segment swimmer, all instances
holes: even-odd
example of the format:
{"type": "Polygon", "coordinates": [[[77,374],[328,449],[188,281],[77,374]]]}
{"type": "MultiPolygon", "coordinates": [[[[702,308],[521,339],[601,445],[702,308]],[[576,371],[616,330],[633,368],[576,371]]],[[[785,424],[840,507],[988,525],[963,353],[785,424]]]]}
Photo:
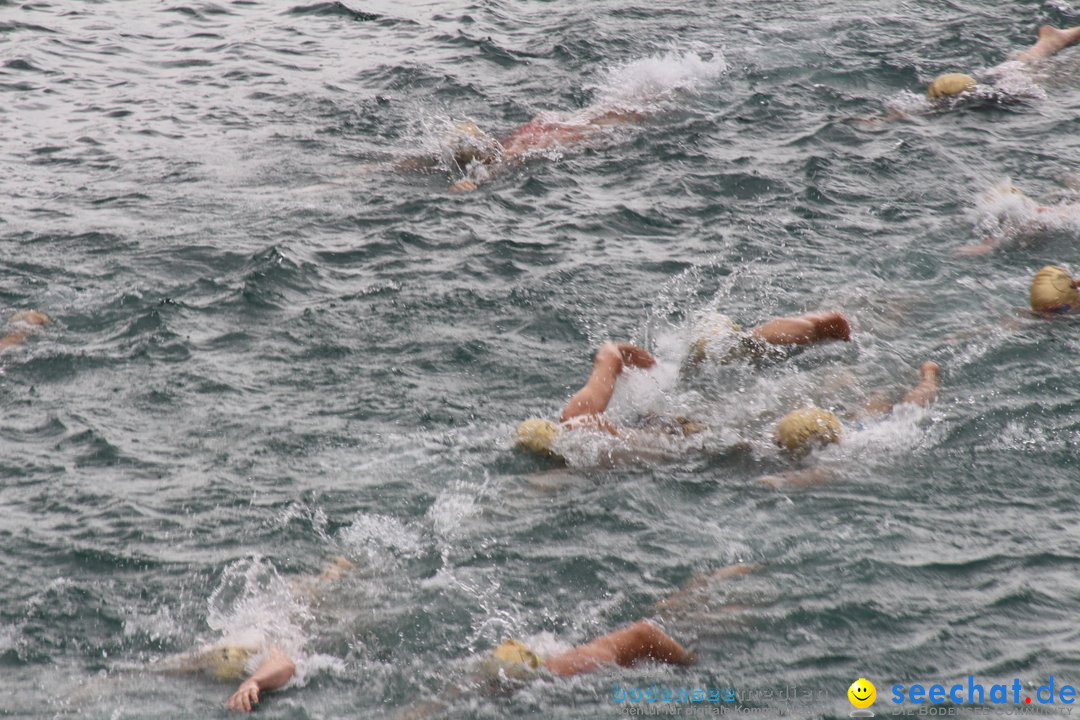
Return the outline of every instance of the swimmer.
{"type": "MultiPolygon", "coordinates": [[[[248,628],[230,634],[218,642],[204,646],[198,650],[163,659],[154,667],[157,671],[167,673],[205,673],[219,680],[242,681],[225,703],[225,707],[231,710],[249,712],[260,702],[261,694],[283,688],[295,675],[297,670],[295,662],[283,645],[296,645],[280,638],[281,644],[273,641],[260,629],[248,628]]],[[[318,575],[303,576],[292,581],[290,589],[293,596],[307,605],[317,604],[326,585],[341,579],[354,565],[346,559],[339,556],[333,558],[318,575]]]]}
{"type": "Polygon", "coordinates": [[[1080,278],[1075,279],[1061,266],[1046,266],[1037,272],[1033,279],[1029,295],[1030,306],[1033,312],[1043,315],[1077,313],[1080,309],[1080,278]]]}
{"type": "MultiPolygon", "coordinates": [[[[224,704],[226,708],[236,711],[250,712],[260,701],[260,694],[276,690],[286,685],[296,673],[296,667],[292,658],[278,646],[270,645],[266,650],[262,659],[250,676],[243,680],[237,689],[224,704]]],[[[301,577],[292,582],[292,592],[312,604],[317,603],[325,586],[339,580],[355,566],[343,556],[335,556],[318,575],[301,577]]],[[[253,654],[252,649],[225,646],[226,650],[231,649],[240,658],[239,671],[227,676],[216,673],[220,679],[235,679],[242,676],[249,656],[253,654]]]]}
{"type": "MultiPolygon", "coordinates": [[[[808,407],[793,411],[784,416],[776,426],[774,437],[777,445],[798,458],[815,449],[842,442],[845,432],[844,425],[835,413],[821,408],[808,407]]],[[[879,416],[889,413],[898,405],[908,404],[927,409],[936,399],[940,385],[940,365],[928,360],[921,365],[919,383],[905,394],[899,403],[894,404],[883,400],[874,400],[866,404],[866,410],[870,415],[879,416]]],[[[817,484],[826,480],[829,474],[818,467],[810,470],[801,470],[762,477],[762,483],[775,488],[817,484]]]]}
{"type": "Polygon", "coordinates": [[[20,344],[37,328],[50,322],[50,317],[39,311],[30,310],[16,312],[9,321],[12,325],[21,326],[0,338],[0,352],[20,344]]]}
{"type": "Polygon", "coordinates": [[[961,247],[954,252],[958,256],[969,257],[987,254],[1005,244],[1015,243],[1021,245],[1027,245],[1040,234],[1056,228],[1075,227],[1080,221],[1080,205],[1061,202],[1051,206],[1040,204],[1025,194],[1008,180],[996,185],[981,196],[977,202],[980,214],[984,216],[978,226],[986,232],[981,242],[961,247]]]}
{"type": "MultiPolygon", "coordinates": [[[[471,192],[500,172],[520,164],[532,153],[561,148],[597,137],[608,127],[638,123],[648,116],[636,111],[587,109],[577,113],[545,113],[520,126],[500,140],[470,121],[458,123],[443,140],[447,164],[466,176],[449,187],[452,192],[471,192]]],[[[439,160],[431,157],[413,157],[398,163],[398,169],[407,170],[431,169],[439,164],[439,160]]]]}
{"type": "MultiPolygon", "coordinates": [[[[995,88],[992,83],[988,85],[981,84],[973,76],[963,73],[951,72],[939,76],[928,86],[927,97],[932,100],[949,100],[965,96],[1001,103],[1016,101],[1017,97],[999,88],[995,88]]],[[[1040,28],[1037,42],[1029,49],[1015,53],[1012,59],[1029,66],[1053,55],[1080,40],[1080,26],[1066,29],[1055,28],[1045,24],[1040,28]]],[[[987,72],[987,79],[992,81],[995,74],[1004,69],[1004,64],[987,72]]]]}
{"type": "Polygon", "coordinates": [[[683,588],[655,604],[653,610],[668,617],[687,616],[693,611],[704,607],[715,613],[717,611],[728,613],[743,610],[745,606],[730,604],[710,607],[711,596],[716,590],[716,583],[733,580],[763,569],[764,565],[758,564],[734,564],[703,574],[694,575],[683,588]]]}
{"type": "Polygon", "coordinates": [[[222,681],[242,680],[241,684],[225,704],[228,709],[250,711],[260,698],[260,693],[276,690],[286,685],[296,673],[296,666],[287,653],[279,646],[268,642],[257,631],[230,636],[219,642],[200,649],[164,660],[155,669],[166,674],[187,673],[205,674],[222,681]],[[253,664],[255,668],[248,677],[244,678],[253,664]]]}
{"type": "MultiPolygon", "coordinates": [[[[1040,27],[1037,42],[1028,49],[1014,53],[1009,60],[982,73],[981,81],[968,73],[950,72],[937,76],[927,87],[927,97],[937,109],[952,109],[961,105],[1008,105],[1020,102],[1026,97],[1044,97],[1043,90],[1032,86],[1030,79],[1018,84],[1001,81],[1016,77],[1015,72],[1024,70],[1080,41],[1080,26],[1063,29],[1045,25],[1040,27]]],[[[870,124],[909,118],[909,114],[902,111],[893,111],[876,117],[854,119],[857,123],[870,124]]]]}
{"type": "Polygon", "coordinates": [[[225,705],[229,710],[249,712],[260,702],[260,693],[276,690],[287,684],[295,674],[296,667],[292,659],[276,646],[272,646],[264,659],[253,673],[244,681],[227,701],[225,705]]]}
{"type": "MultiPolygon", "coordinates": [[[[491,681],[528,681],[541,677],[544,671],[551,676],[568,677],[599,671],[606,667],[634,667],[643,662],[650,661],[687,667],[697,661],[697,654],[682,645],[651,621],[642,619],[626,627],[560,653],[544,658],[520,640],[508,639],[499,644],[480,665],[481,672],[473,676],[470,685],[491,686],[491,681]]],[[[720,582],[737,579],[761,569],[762,565],[737,564],[692,577],[684,588],[653,606],[655,611],[670,618],[679,617],[681,621],[714,623],[728,617],[717,613],[744,610],[743,606],[728,605],[713,608],[708,616],[689,614],[694,610],[709,605],[709,595],[720,582]]],[[[396,716],[397,720],[424,720],[435,715],[444,716],[450,708],[448,702],[465,696],[459,684],[440,693],[439,700],[424,701],[396,716]]]]}
{"type": "MultiPolygon", "coordinates": [[[[604,666],[632,667],[644,659],[675,665],[689,665],[696,661],[696,654],[686,649],[657,626],[647,620],[640,620],[628,627],[603,636],[585,644],[545,659],[530,651],[525,644],[515,640],[504,641],[492,654],[500,661],[527,665],[532,670],[543,668],[558,676],[571,676],[594,671],[604,666]]],[[[761,569],[762,565],[738,564],[724,567],[703,575],[696,575],[680,590],[657,603],[653,608],[659,611],[678,612],[704,603],[706,594],[718,583],[736,579],[761,569]]]]}
{"type": "Polygon", "coordinates": [[[656,625],[646,620],[640,620],[627,627],[613,632],[548,658],[541,658],[520,641],[507,639],[492,652],[493,666],[488,669],[505,672],[509,676],[519,675],[522,669],[527,672],[544,669],[555,675],[566,677],[595,671],[605,666],[633,667],[640,662],[648,660],[675,665],[691,665],[696,659],[696,654],[686,649],[656,625]]]}
{"type": "Polygon", "coordinates": [[[774,319],[746,332],[726,315],[713,312],[701,313],[694,323],[691,333],[693,337],[684,365],[684,370],[692,370],[708,363],[722,365],[744,361],[754,362],[770,358],[778,359],[784,357],[792,348],[830,340],[850,341],[850,325],[842,314],[834,312],[791,318],[774,319]]]}
{"type": "MultiPolygon", "coordinates": [[[[518,445],[537,454],[557,457],[552,448],[553,441],[563,432],[583,428],[597,430],[617,436],[622,433],[603,415],[613,395],[617,380],[626,366],[647,369],[654,367],[657,361],[648,351],[628,343],[605,342],[594,357],[593,371],[585,385],[570,398],[562,412],[559,424],[535,417],[524,421],[515,430],[515,440],[518,445]]],[[[746,336],[750,340],[776,346],[808,345],[833,340],[850,341],[850,324],[841,313],[831,312],[797,317],[773,319],[750,330],[746,336]]],[[[698,424],[684,419],[676,419],[676,431],[684,436],[705,429],[698,424]]]]}

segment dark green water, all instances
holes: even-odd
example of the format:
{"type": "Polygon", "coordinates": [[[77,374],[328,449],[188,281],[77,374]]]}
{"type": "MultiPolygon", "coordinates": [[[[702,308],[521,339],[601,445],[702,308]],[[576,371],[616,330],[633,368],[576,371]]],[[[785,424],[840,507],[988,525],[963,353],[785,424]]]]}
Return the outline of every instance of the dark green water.
{"type": "Polygon", "coordinates": [[[0,2],[0,184],[0,310],[41,309],[56,322],[0,359],[0,717],[220,717],[232,684],[155,672],[163,659],[236,633],[272,637],[297,652],[298,685],[266,699],[259,713],[274,717],[391,717],[420,702],[449,697],[448,717],[616,717],[612,684],[823,689],[829,699],[794,716],[846,717],[846,687],[862,675],[877,684],[879,715],[894,682],[1080,682],[1078,481],[1080,325],[1024,315],[1029,277],[1049,261],[1077,268],[1078,221],[1066,211],[1052,229],[975,259],[954,252],[998,228],[1011,203],[993,192],[1007,177],[1044,204],[1073,202],[1080,133],[1080,47],[1067,50],[1039,70],[1044,99],[862,127],[849,119],[922,104],[917,95],[939,71],[988,68],[1033,41],[1038,24],[1080,25],[1080,13],[1055,2],[568,3],[291,3],[0,2]],[[607,448],[579,442],[564,470],[512,450],[511,429],[528,415],[554,416],[588,372],[592,349],[607,337],[639,341],[662,360],[652,377],[628,377],[614,403],[617,418],[651,410],[691,413],[714,429],[666,458],[599,464],[607,448]],[[736,561],[763,564],[751,577],[714,588],[700,608],[659,620],[701,656],[695,667],[618,669],[491,694],[467,686],[475,662],[508,635],[548,649],[582,642],[641,617],[694,576],[736,561]],[[644,123],[530,162],[465,197],[447,192],[453,172],[396,173],[392,162],[418,152],[435,154],[445,128],[466,117],[501,134],[545,111],[571,111],[612,101],[650,111],[644,123]],[[749,325],[777,315],[837,308],[852,318],[854,343],[818,347],[766,369],[728,368],[677,381],[690,316],[712,306],[749,325]],[[779,493],[759,480],[794,466],[771,445],[772,425],[789,409],[811,402],[849,414],[875,392],[898,398],[928,358],[944,367],[942,396],[930,411],[903,410],[815,457],[830,483],[779,493]],[[316,572],[335,554],[357,566],[313,607],[290,589],[290,578],[316,572]]]}

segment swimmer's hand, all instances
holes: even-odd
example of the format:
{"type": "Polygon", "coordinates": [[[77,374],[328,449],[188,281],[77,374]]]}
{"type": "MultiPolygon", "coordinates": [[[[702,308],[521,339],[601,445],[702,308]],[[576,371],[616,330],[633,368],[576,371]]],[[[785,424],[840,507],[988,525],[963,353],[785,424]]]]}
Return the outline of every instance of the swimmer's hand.
{"type": "Polygon", "coordinates": [[[43,325],[51,322],[51,318],[43,312],[32,310],[20,311],[14,314],[11,319],[11,323],[24,323],[30,325],[43,325]]]}
{"type": "Polygon", "coordinates": [[[260,702],[260,693],[264,691],[272,691],[280,688],[287,684],[295,674],[296,668],[290,657],[277,647],[272,647],[267,657],[250,677],[243,682],[225,704],[228,709],[236,711],[250,712],[254,706],[260,702]]]}
{"type": "Polygon", "coordinates": [[[764,485],[777,490],[805,488],[825,484],[831,480],[831,473],[825,469],[818,467],[810,469],[789,471],[763,477],[761,481],[764,485]]]}
{"type": "Polygon", "coordinates": [[[477,191],[478,186],[476,182],[468,179],[463,179],[452,184],[449,188],[451,192],[462,193],[477,191]]]}
{"type": "Polygon", "coordinates": [[[982,243],[963,246],[954,251],[954,255],[958,257],[975,257],[987,254],[991,252],[996,248],[996,244],[990,238],[986,238],[982,243]]]}
{"type": "Polygon", "coordinates": [[[251,712],[254,706],[259,703],[259,695],[260,689],[258,684],[253,678],[249,678],[241,684],[234,694],[230,697],[226,703],[226,708],[233,711],[251,712]]]}
{"type": "Polygon", "coordinates": [[[897,111],[890,111],[879,115],[847,118],[843,122],[854,126],[868,128],[875,127],[887,122],[892,122],[911,119],[909,115],[903,112],[897,111]]]}

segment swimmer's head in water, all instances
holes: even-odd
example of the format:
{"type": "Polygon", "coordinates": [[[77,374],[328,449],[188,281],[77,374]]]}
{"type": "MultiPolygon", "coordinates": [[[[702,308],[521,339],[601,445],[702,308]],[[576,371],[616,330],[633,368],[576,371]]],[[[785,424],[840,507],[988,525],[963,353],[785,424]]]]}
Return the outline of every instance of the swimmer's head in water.
{"type": "Polygon", "coordinates": [[[842,424],[833,412],[814,407],[791,411],[778,424],[776,430],[776,439],[778,444],[791,451],[807,449],[815,444],[822,445],[839,442],[842,434],[842,424]]]}
{"type": "Polygon", "coordinates": [[[530,418],[520,423],[516,429],[514,435],[515,443],[536,454],[556,456],[557,455],[553,449],[553,443],[561,432],[561,428],[556,424],[548,420],[537,418],[530,418]]]}
{"type": "Polygon", "coordinates": [[[522,642],[517,640],[509,639],[500,644],[492,653],[493,657],[501,662],[513,664],[522,664],[533,670],[538,669],[542,662],[540,657],[529,649],[527,645],[522,642]]]}
{"type": "Polygon", "coordinates": [[[493,676],[504,676],[517,680],[525,680],[541,667],[543,662],[542,658],[530,650],[527,645],[517,640],[510,639],[505,641],[495,648],[491,655],[484,663],[484,668],[493,676]]]}
{"type": "Polygon", "coordinates": [[[701,315],[694,324],[691,333],[692,338],[687,360],[694,365],[698,365],[715,356],[724,357],[731,352],[731,346],[726,340],[736,333],[741,332],[741,327],[727,316],[716,312],[710,312],[701,315]]]}
{"type": "Polygon", "coordinates": [[[974,78],[969,75],[960,73],[949,73],[938,76],[929,86],[927,94],[930,99],[951,98],[974,89],[977,83],[974,78]]]}
{"type": "Polygon", "coordinates": [[[490,164],[497,162],[501,153],[501,144],[491,135],[483,131],[474,122],[468,121],[456,124],[444,139],[444,144],[448,151],[451,159],[459,168],[463,170],[473,163],[490,164]]]}
{"type": "Polygon", "coordinates": [[[1034,276],[1030,291],[1030,302],[1032,310],[1036,312],[1068,312],[1074,309],[1080,308],[1080,293],[1074,285],[1073,279],[1065,269],[1059,266],[1045,266],[1034,276]]]}
{"type": "Polygon", "coordinates": [[[246,665],[251,654],[251,650],[242,646],[232,645],[215,645],[200,652],[197,657],[200,664],[217,678],[223,680],[235,680],[243,678],[246,673],[246,665]]]}

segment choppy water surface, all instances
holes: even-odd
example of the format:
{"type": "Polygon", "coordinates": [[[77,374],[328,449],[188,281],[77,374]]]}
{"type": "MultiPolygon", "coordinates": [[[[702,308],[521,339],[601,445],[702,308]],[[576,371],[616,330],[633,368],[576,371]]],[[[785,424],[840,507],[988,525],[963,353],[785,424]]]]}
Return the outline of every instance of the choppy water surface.
{"type": "Polygon", "coordinates": [[[450,717],[612,716],[611,683],[824,688],[832,699],[806,715],[847,715],[846,686],[863,675],[883,689],[893,682],[1080,680],[1075,621],[1080,604],[1076,485],[1080,422],[1077,323],[1036,321],[1022,312],[1031,273],[1049,261],[1077,267],[1075,218],[1080,49],[1068,50],[1039,71],[1045,99],[887,123],[851,123],[895,108],[918,109],[917,94],[939,71],[988,68],[1031,41],[1038,23],[1080,24],[1065,4],[999,3],[575,3],[0,2],[0,184],[0,310],[40,308],[57,322],[0,359],[0,716],[219,717],[231,684],[156,672],[166,658],[238,633],[269,634],[298,653],[298,686],[268,698],[259,712],[272,717],[390,716],[443,697],[450,717]],[[657,351],[662,365],[651,377],[629,376],[614,403],[617,417],[655,411],[691,414],[713,428],[688,446],[613,467],[588,441],[571,448],[565,470],[511,450],[510,430],[527,415],[553,415],[588,372],[592,348],[605,338],[634,339],[657,351]],[[694,576],[736,561],[764,565],[747,579],[715,588],[705,604],[743,609],[667,616],[664,627],[701,654],[693,669],[619,669],[492,694],[469,684],[473,666],[504,636],[522,637],[545,649],[583,641],[640,617],[694,576]],[[417,153],[439,158],[443,132],[465,118],[501,134],[539,114],[608,105],[641,110],[644,122],[532,160],[467,196],[448,193],[454,171],[396,172],[394,163],[417,153]],[[694,312],[714,307],[749,325],[779,314],[838,308],[853,318],[855,342],[811,349],[782,364],[678,375],[694,312]],[[770,445],[771,426],[788,409],[812,401],[848,415],[875,393],[898,398],[926,358],[945,367],[939,404],[879,421],[813,460],[829,469],[830,483],[781,493],[759,480],[794,466],[770,445]],[[1018,237],[1009,223],[1030,210],[1000,190],[1006,177],[1040,202],[1063,208],[1046,232],[1018,237]],[[293,583],[338,554],[357,567],[313,604],[293,583]],[[978,258],[954,253],[996,232],[1004,246],[978,258]]]}

